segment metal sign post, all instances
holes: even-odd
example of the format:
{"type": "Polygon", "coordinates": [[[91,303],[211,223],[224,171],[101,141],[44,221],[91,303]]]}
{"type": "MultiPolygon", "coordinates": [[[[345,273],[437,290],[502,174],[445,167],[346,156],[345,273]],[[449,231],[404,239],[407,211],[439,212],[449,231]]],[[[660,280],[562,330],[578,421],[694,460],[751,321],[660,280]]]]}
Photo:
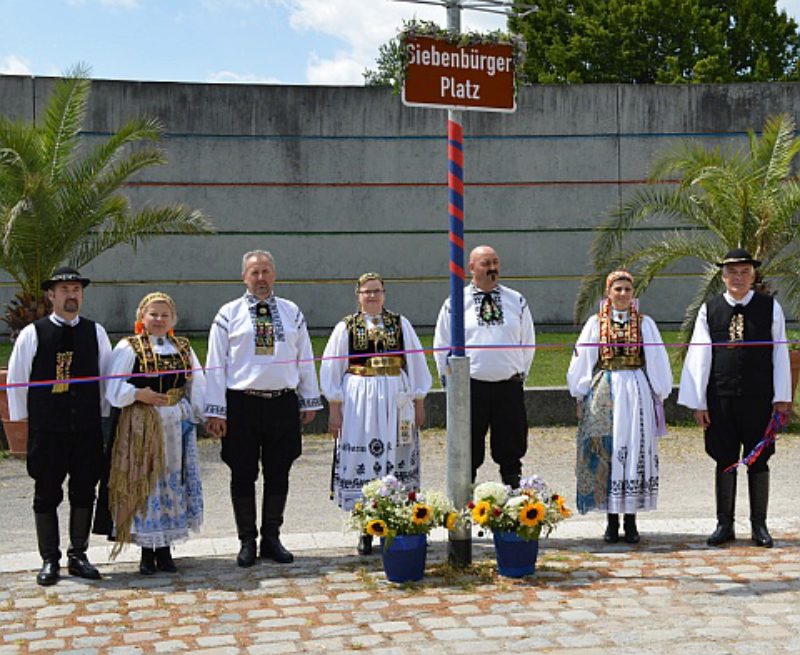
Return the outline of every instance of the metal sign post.
{"type": "MultiPolygon", "coordinates": [[[[403,103],[412,106],[448,107],[447,140],[449,209],[451,344],[446,380],[447,402],[447,492],[456,507],[465,507],[470,497],[472,481],[470,401],[470,358],[466,355],[464,325],[464,287],[466,276],[464,266],[464,151],[461,109],[511,112],[515,111],[513,47],[503,45],[458,46],[445,41],[428,38],[416,38],[406,46],[411,54],[403,90],[403,103]]],[[[460,32],[460,10],[465,8],[504,14],[514,9],[521,15],[534,8],[518,2],[515,9],[511,0],[395,0],[420,4],[435,4],[447,8],[447,31],[457,36],[460,32]]],[[[449,532],[448,559],[452,566],[464,567],[472,563],[471,526],[468,522],[449,532]]]]}

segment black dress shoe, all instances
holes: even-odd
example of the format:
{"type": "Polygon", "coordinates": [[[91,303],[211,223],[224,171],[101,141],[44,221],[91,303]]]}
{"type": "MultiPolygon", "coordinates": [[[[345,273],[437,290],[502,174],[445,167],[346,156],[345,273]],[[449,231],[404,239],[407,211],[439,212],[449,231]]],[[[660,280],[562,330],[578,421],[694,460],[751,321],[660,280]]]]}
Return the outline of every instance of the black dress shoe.
{"type": "Polygon", "coordinates": [[[619,518],[617,514],[607,514],[607,526],[603,538],[606,543],[617,543],[619,540],[619,518]]]}
{"type": "Polygon", "coordinates": [[[774,544],[773,540],[767,529],[766,524],[756,524],[752,526],[751,537],[757,546],[768,548],[772,548],[774,544]]]}
{"type": "Polygon", "coordinates": [[[171,555],[171,550],[169,546],[157,548],[155,552],[156,568],[160,571],[171,573],[176,573],[178,570],[171,555]]]}
{"type": "Polygon", "coordinates": [[[707,540],[707,545],[712,546],[717,546],[735,540],[735,534],[733,526],[734,525],[718,523],[718,524],[715,530],[707,540]]]}
{"type": "Polygon", "coordinates": [[[237,565],[241,567],[252,567],[256,561],[256,543],[254,539],[249,539],[241,542],[240,550],[237,556],[237,565]]]}
{"type": "Polygon", "coordinates": [[[282,545],[278,536],[261,537],[260,556],[263,559],[270,559],[279,563],[290,563],[294,561],[294,556],[282,545]]]}
{"type": "Polygon", "coordinates": [[[71,575],[87,579],[92,579],[94,580],[101,579],[101,575],[97,569],[90,563],[85,553],[79,553],[81,554],[68,555],[68,571],[71,575]]]}
{"type": "Polygon", "coordinates": [[[359,538],[357,549],[358,554],[364,556],[372,554],[373,539],[372,535],[362,534],[359,538]]]}
{"type": "Polygon", "coordinates": [[[60,562],[57,560],[45,560],[36,578],[37,585],[46,586],[50,586],[56,584],[60,576],[60,562]]]}
{"type": "Polygon", "coordinates": [[[635,544],[640,542],[640,536],[636,525],[635,514],[624,514],[623,524],[625,536],[625,542],[631,544],[635,544]]]}
{"type": "Polygon", "coordinates": [[[141,550],[141,557],[139,569],[141,575],[152,575],[156,573],[155,550],[150,548],[143,548],[141,550]]]}

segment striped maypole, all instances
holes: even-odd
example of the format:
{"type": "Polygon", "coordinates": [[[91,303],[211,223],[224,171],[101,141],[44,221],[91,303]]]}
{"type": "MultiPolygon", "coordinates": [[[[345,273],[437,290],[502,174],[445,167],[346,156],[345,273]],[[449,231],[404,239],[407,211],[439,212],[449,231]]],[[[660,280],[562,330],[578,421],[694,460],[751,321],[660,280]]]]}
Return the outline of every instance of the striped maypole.
{"type": "Polygon", "coordinates": [[[448,119],[448,168],[450,265],[451,333],[451,354],[458,357],[465,357],[463,288],[465,283],[464,258],[464,190],[463,167],[464,161],[463,138],[463,128],[459,121],[460,112],[450,111],[448,119]]]}

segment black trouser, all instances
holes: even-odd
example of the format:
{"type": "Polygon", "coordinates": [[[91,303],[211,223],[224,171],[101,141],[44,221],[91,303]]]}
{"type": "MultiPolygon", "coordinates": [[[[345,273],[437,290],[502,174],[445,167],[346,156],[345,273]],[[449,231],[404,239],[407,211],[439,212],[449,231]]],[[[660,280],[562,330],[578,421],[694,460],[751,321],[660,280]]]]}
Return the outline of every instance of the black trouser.
{"type": "MultiPolygon", "coordinates": [[[[721,470],[737,461],[748,454],[762,438],[772,415],[772,396],[720,396],[708,394],[708,410],[711,423],[705,431],[705,450],[717,463],[717,467],[721,470]]],[[[750,466],[749,471],[753,473],[769,470],[767,462],[775,450],[774,444],[765,448],[757,460],[750,466]]]]}
{"type": "Polygon", "coordinates": [[[99,425],[96,429],[68,432],[55,432],[33,429],[29,432],[27,456],[27,469],[30,476],[35,482],[33,508],[35,513],[55,512],[63,499],[63,484],[68,475],[68,496],[71,507],[92,508],[95,500],[95,489],[100,475],[102,460],[102,435],[99,425]]]}
{"type": "Polygon", "coordinates": [[[236,391],[227,390],[227,436],[221,440],[222,446],[221,457],[231,470],[231,493],[234,498],[253,497],[255,492],[255,483],[258,478],[260,460],[264,475],[264,494],[270,496],[285,496],[288,491],[289,474],[292,464],[302,452],[301,429],[298,398],[294,390],[272,399],[266,399],[236,391]]]}
{"type": "Polygon", "coordinates": [[[472,459],[472,479],[475,480],[476,474],[485,457],[485,437],[487,430],[490,431],[490,448],[493,461],[499,465],[501,477],[505,480],[517,477],[521,474],[522,460],[527,450],[527,419],[524,402],[524,393],[523,382],[515,379],[496,382],[489,382],[471,379],[470,384],[472,459]]]}

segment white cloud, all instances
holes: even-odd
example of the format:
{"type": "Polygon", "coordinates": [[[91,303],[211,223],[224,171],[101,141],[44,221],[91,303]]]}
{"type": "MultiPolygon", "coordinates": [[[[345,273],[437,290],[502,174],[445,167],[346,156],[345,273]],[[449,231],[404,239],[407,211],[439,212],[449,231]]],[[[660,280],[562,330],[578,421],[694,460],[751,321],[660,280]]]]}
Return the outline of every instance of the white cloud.
{"type": "Polygon", "coordinates": [[[206,81],[218,83],[231,83],[254,84],[262,83],[265,84],[277,84],[282,83],[276,78],[267,78],[259,77],[253,74],[245,74],[228,71],[217,71],[209,74],[206,81]]]}
{"type": "Polygon", "coordinates": [[[333,59],[322,59],[315,53],[310,54],[306,69],[306,82],[313,85],[342,85],[363,84],[363,73],[365,66],[361,60],[345,52],[338,52],[333,59]]]}
{"type": "Polygon", "coordinates": [[[100,0],[100,3],[105,6],[122,8],[129,9],[135,9],[140,7],[139,0],[100,0]]]}
{"type": "MultiPolygon", "coordinates": [[[[385,0],[284,0],[290,11],[290,24],[294,30],[318,32],[343,40],[349,48],[346,52],[339,52],[331,59],[324,59],[314,52],[310,55],[307,66],[307,82],[314,84],[363,84],[362,72],[367,68],[373,68],[380,45],[395,36],[404,19],[415,18],[434,21],[443,26],[447,23],[446,8],[385,0]]],[[[505,27],[506,22],[503,16],[472,11],[461,11],[461,30],[476,30],[487,31],[505,27]]]]}
{"type": "Polygon", "coordinates": [[[0,58],[0,74],[11,75],[31,75],[32,71],[27,60],[24,59],[15,55],[9,55],[4,57],[0,58]]]}

